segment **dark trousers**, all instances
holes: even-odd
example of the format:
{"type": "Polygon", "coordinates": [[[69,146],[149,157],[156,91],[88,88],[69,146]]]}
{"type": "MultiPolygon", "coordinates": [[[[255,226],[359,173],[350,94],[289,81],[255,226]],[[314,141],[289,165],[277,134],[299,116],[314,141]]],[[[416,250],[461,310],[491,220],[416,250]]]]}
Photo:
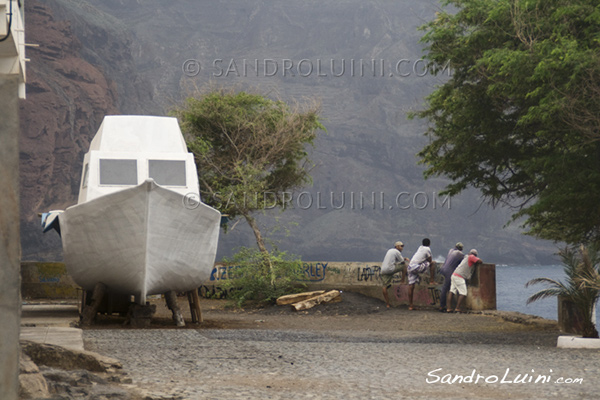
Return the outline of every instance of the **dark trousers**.
{"type": "Polygon", "coordinates": [[[451,284],[451,278],[453,271],[441,271],[441,273],[444,277],[444,282],[441,289],[440,298],[440,308],[444,308],[444,310],[447,306],[447,293],[449,292],[451,284]]]}

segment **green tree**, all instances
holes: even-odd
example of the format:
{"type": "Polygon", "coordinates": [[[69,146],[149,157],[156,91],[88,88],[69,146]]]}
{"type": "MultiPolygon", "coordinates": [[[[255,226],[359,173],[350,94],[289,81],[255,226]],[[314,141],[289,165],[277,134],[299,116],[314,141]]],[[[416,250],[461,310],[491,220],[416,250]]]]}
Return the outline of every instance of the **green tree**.
{"type": "Polygon", "coordinates": [[[600,296],[600,289],[598,285],[600,281],[600,253],[596,250],[589,250],[582,245],[578,251],[572,248],[566,248],[559,253],[562,261],[566,278],[565,282],[555,280],[547,278],[537,278],[527,282],[526,287],[531,285],[542,284],[548,287],[528,297],[527,304],[542,299],[550,297],[559,297],[571,302],[580,315],[582,324],[582,336],[588,338],[598,338],[598,332],[592,319],[594,308],[600,296]]]}
{"type": "Polygon", "coordinates": [[[230,219],[243,217],[254,232],[258,247],[271,269],[273,284],[276,280],[266,245],[253,213],[266,208],[284,207],[289,198],[289,191],[302,187],[311,181],[309,171],[311,166],[305,146],[313,143],[319,129],[326,130],[320,121],[320,106],[314,101],[302,107],[270,99],[264,96],[242,91],[237,93],[223,89],[187,98],[182,104],[174,109],[173,114],[177,116],[187,139],[188,148],[194,153],[197,166],[202,198],[205,203],[218,209],[230,219]]]}
{"type": "Polygon", "coordinates": [[[428,97],[424,109],[411,115],[428,120],[430,124],[426,134],[431,141],[418,153],[426,168],[425,177],[444,176],[453,180],[444,191],[453,196],[468,187],[476,187],[492,205],[503,203],[514,207],[513,219],[524,217],[526,233],[543,238],[571,243],[600,242],[600,105],[600,3],[589,0],[448,0],[443,3],[447,8],[432,21],[422,27],[425,32],[422,41],[426,45],[428,67],[434,74],[450,62],[452,76],[428,97]]]}

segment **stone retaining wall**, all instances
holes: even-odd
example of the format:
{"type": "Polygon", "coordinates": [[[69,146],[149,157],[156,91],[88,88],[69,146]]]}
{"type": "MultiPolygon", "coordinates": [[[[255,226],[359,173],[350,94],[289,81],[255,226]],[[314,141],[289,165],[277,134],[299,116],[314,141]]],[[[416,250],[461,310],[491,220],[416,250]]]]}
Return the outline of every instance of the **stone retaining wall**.
{"type": "MultiPolygon", "coordinates": [[[[308,286],[308,290],[331,289],[336,289],[356,292],[383,300],[380,270],[381,262],[303,262],[303,266],[305,278],[303,282],[308,286]]],[[[496,291],[495,264],[484,264],[476,269],[468,287],[468,296],[466,302],[466,308],[473,310],[496,310],[496,291]]],[[[439,294],[444,277],[440,274],[436,274],[436,285],[429,285],[429,272],[423,275],[421,283],[416,286],[414,294],[414,304],[421,306],[439,306],[439,294]]],[[[229,274],[237,267],[217,264],[213,270],[210,280],[204,283],[200,289],[200,294],[205,297],[227,297],[227,292],[219,284],[229,278],[229,274]]],[[[394,277],[392,288],[388,291],[392,293],[389,301],[394,305],[408,304],[408,285],[401,273],[394,277]]]]}
{"type": "Polygon", "coordinates": [[[68,274],[64,263],[54,262],[21,262],[21,293],[23,299],[74,299],[78,298],[78,290],[79,288],[68,274]]]}
{"type": "MultiPolygon", "coordinates": [[[[333,289],[357,292],[372,297],[383,299],[381,287],[380,262],[303,262],[305,280],[308,290],[333,289]]],[[[23,262],[22,267],[22,288],[23,298],[44,298],[61,299],[78,297],[78,287],[67,274],[64,263],[51,263],[23,262]]],[[[496,310],[496,285],[494,264],[484,264],[477,268],[469,284],[466,307],[472,310],[496,310]]],[[[219,284],[225,281],[236,267],[216,264],[208,281],[203,283],[199,290],[201,296],[223,298],[227,297],[227,292],[219,284]]],[[[439,306],[439,291],[444,278],[440,274],[436,274],[436,285],[429,285],[429,272],[423,275],[422,283],[415,287],[414,301],[417,306],[439,306]]],[[[401,272],[394,278],[392,287],[389,291],[392,305],[408,304],[408,286],[401,272]]]]}

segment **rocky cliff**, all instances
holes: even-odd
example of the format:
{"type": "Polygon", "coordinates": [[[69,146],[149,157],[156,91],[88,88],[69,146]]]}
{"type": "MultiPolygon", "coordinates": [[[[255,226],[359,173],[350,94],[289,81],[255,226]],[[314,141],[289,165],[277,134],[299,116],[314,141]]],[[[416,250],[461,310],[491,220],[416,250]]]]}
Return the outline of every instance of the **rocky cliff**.
{"type": "MultiPolygon", "coordinates": [[[[86,23],[77,24],[65,19],[65,13],[52,2],[40,2],[34,0],[25,2],[27,43],[33,43],[40,47],[27,47],[27,57],[31,60],[27,65],[27,99],[22,103],[21,112],[20,168],[21,180],[21,222],[23,259],[62,259],[60,239],[54,233],[42,236],[37,213],[54,209],[63,209],[75,203],[78,193],[83,156],[104,115],[109,114],[120,114],[125,107],[120,101],[119,88],[122,87],[98,60],[100,56],[125,70],[133,65],[127,37],[114,35],[96,26],[86,23]],[[74,26],[86,27],[76,36],[74,26]],[[90,50],[90,41],[95,43],[92,56],[90,50]]],[[[137,93],[143,93],[144,87],[143,81],[133,94],[128,94],[129,98],[135,98],[137,93]]],[[[146,90],[146,100],[150,98],[150,91],[146,90]]]]}
{"type": "MultiPolygon", "coordinates": [[[[164,114],[192,88],[213,85],[235,85],[241,88],[252,87],[287,100],[309,98],[321,100],[328,133],[321,136],[312,152],[314,185],[303,192],[291,194],[291,209],[282,214],[268,210],[260,220],[267,232],[278,225],[290,226],[289,235],[273,234],[280,246],[307,259],[334,260],[379,260],[395,240],[405,240],[407,253],[412,254],[423,236],[432,237],[434,253],[442,256],[459,239],[468,247],[477,247],[484,259],[500,263],[547,263],[555,249],[551,244],[520,236],[518,226],[503,227],[510,214],[505,210],[490,210],[480,204],[479,194],[473,190],[449,201],[437,195],[446,183],[438,179],[424,181],[415,154],[424,145],[424,121],[407,121],[405,112],[420,106],[425,95],[445,77],[433,77],[423,71],[417,27],[434,16],[436,6],[434,2],[350,0],[323,3],[313,0],[293,3],[277,0],[258,0],[241,2],[180,0],[176,2],[107,0],[102,2],[62,0],[27,1],[27,42],[41,45],[28,50],[28,98],[23,107],[22,173],[23,247],[25,258],[46,259],[59,257],[59,243],[54,233],[40,236],[36,213],[50,209],[61,209],[75,201],[79,182],[82,156],[103,115],[113,113],[164,114]]],[[[229,254],[235,246],[254,244],[252,235],[242,222],[220,240],[220,254],[229,254]]]]}

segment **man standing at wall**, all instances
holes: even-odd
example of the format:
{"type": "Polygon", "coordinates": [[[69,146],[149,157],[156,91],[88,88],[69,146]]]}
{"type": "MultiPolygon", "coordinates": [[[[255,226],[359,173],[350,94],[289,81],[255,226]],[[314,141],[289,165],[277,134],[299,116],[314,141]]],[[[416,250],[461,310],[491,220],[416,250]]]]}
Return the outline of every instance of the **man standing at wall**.
{"type": "Polygon", "coordinates": [[[387,251],[381,266],[381,277],[383,285],[382,290],[387,309],[391,307],[389,300],[388,289],[391,286],[393,275],[401,271],[405,267],[409,260],[408,258],[404,258],[401,253],[405,245],[401,241],[397,241],[392,248],[387,251]]]}
{"type": "Polygon", "coordinates": [[[476,266],[482,263],[482,260],[477,257],[478,253],[476,249],[471,249],[468,256],[465,256],[452,275],[451,280],[451,287],[447,297],[447,312],[452,312],[451,308],[452,300],[452,294],[456,293],[458,297],[455,312],[462,312],[462,305],[467,295],[467,289],[466,280],[470,279],[476,266]]]}
{"type": "Polygon", "coordinates": [[[455,247],[449,250],[448,254],[444,263],[440,270],[441,273],[444,277],[444,283],[443,283],[440,295],[440,305],[439,312],[446,312],[447,295],[449,291],[451,284],[451,277],[457,267],[463,259],[464,255],[462,252],[463,248],[463,244],[459,241],[455,246],[455,247]]]}
{"type": "Polygon", "coordinates": [[[421,245],[411,259],[407,270],[408,274],[409,292],[409,310],[414,310],[413,298],[415,285],[420,282],[420,275],[428,269],[430,270],[430,284],[434,284],[435,270],[436,263],[432,259],[432,254],[430,248],[430,239],[424,238],[421,245]]]}

